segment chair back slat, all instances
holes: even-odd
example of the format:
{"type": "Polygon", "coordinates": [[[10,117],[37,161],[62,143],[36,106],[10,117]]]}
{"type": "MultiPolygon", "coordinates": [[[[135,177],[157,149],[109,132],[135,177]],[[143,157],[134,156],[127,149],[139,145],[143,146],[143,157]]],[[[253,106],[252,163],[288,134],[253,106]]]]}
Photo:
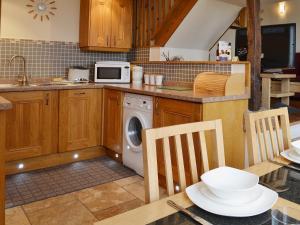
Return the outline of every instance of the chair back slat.
{"type": "Polygon", "coordinates": [[[157,140],[162,140],[163,146],[162,151],[163,151],[166,185],[168,195],[174,195],[174,179],[175,177],[173,173],[175,168],[171,159],[176,159],[179,189],[182,191],[186,188],[187,184],[186,170],[185,165],[190,167],[191,182],[195,183],[199,181],[199,176],[198,172],[200,167],[197,164],[197,158],[195,146],[200,146],[201,155],[203,164],[204,171],[209,171],[209,165],[208,154],[205,137],[205,131],[213,131],[215,135],[216,154],[218,158],[218,166],[225,166],[224,147],[223,140],[222,125],[221,120],[214,120],[216,121],[211,121],[191,123],[159,128],[143,130],[143,144],[144,160],[145,194],[146,202],[151,202],[159,199],[158,169],[157,156],[157,149],[159,150],[162,148],[156,148],[157,140]],[[170,137],[175,140],[175,147],[171,149],[170,137]],[[187,144],[187,148],[188,152],[183,156],[183,145],[187,144]],[[187,156],[188,160],[184,161],[186,156],[187,156]],[[173,157],[172,154],[176,154],[173,157]]]}
{"type": "Polygon", "coordinates": [[[278,117],[276,117],[274,118],[275,122],[275,127],[277,139],[278,146],[279,152],[283,151],[284,149],[282,140],[281,135],[280,127],[278,117]]]}
{"type": "Polygon", "coordinates": [[[269,133],[267,133],[266,125],[265,120],[266,119],[261,119],[262,128],[263,132],[263,140],[265,145],[266,153],[266,154],[269,159],[273,158],[273,151],[271,150],[271,146],[269,144],[269,133]]]}
{"type": "Polygon", "coordinates": [[[164,158],[165,172],[166,180],[167,192],[169,196],[174,194],[173,176],[172,170],[168,168],[172,168],[171,156],[170,149],[169,139],[168,137],[164,137],[163,140],[163,148],[164,158]]]}
{"type": "Polygon", "coordinates": [[[195,150],[194,146],[193,135],[192,133],[188,133],[187,135],[188,151],[189,158],[190,170],[193,184],[199,181],[198,176],[197,166],[196,159],[195,150]]]}
{"type": "Polygon", "coordinates": [[[217,150],[218,164],[220,166],[225,166],[225,162],[224,147],[222,124],[221,120],[217,120],[216,123],[216,128],[214,129],[215,137],[215,141],[217,146],[217,150]]]}
{"type": "Polygon", "coordinates": [[[184,190],[186,187],[186,183],[185,170],[183,156],[182,148],[181,139],[180,135],[175,135],[175,148],[178,171],[179,185],[179,186],[181,190],[184,190]]]}
{"type": "Polygon", "coordinates": [[[245,116],[245,119],[247,138],[249,157],[250,165],[256,164],[265,160],[272,159],[277,156],[283,151],[288,149],[291,147],[290,140],[291,140],[290,131],[289,118],[287,108],[281,108],[279,109],[247,113],[245,116]]]}
{"type": "Polygon", "coordinates": [[[199,133],[200,144],[202,155],[202,160],[204,172],[210,171],[209,170],[209,163],[208,158],[207,147],[206,142],[205,135],[204,131],[197,132],[199,133]]]}
{"type": "Polygon", "coordinates": [[[273,126],[271,117],[270,117],[268,118],[267,119],[268,129],[270,133],[271,143],[273,151],[273,154],[277,156],[279,155],[279,152],[277,143],[275,142],[276,136],[274,132],[274,126],[273,126]],[[274,137],[275,135],[275,139],[274,137]]]}

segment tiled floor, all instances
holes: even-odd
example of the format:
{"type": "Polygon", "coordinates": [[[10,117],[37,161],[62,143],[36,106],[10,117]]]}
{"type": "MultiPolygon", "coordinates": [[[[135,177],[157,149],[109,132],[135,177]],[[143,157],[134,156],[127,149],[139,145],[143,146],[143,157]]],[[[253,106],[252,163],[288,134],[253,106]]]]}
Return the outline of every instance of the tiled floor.
{"type": "Polygon", "coordinates": [[[9,208],[52,197],[76,191],[117,180],[126,177],[136,175],[133,171],[123,166],[119,163],[107,157],[100,157],[100,158],[78,162],[66,165],[43,169],[25,173],[9,176],[6,179],[6,207],[9,208]]]}
{"type": "Polygon", "coordinates": [[[79,191],[43,200],[20,206],[12,208],[6,210],[6,225],[91,225],[95,222],[127,211],[138,207],[144,204],[144,193],[143,178],[136,175],[126,178],[79,191]]]}

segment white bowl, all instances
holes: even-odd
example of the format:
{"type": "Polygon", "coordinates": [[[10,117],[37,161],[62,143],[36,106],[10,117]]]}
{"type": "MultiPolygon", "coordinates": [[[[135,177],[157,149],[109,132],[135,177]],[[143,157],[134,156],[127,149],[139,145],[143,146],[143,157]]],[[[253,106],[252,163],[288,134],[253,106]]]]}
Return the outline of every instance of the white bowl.
{"type": "Polygon", "coordinates": [[[300,155],[300,140],[296,141],[295,141],[291,143],[292,146],[294,151],[298,154],[300,155]]]}
{"type": "Polygon", "coordinates": [[[252,201],[260,195],[261,193],[257,191],[257,186],[259,181],[259,177],[251,173],[233,168],[229,167],[220,167],[209,171],[205,173],[200,177],[203,182],[213,194],[220,198],[234,201],[238,199],[240,204],[245,203],[252,201]]]}

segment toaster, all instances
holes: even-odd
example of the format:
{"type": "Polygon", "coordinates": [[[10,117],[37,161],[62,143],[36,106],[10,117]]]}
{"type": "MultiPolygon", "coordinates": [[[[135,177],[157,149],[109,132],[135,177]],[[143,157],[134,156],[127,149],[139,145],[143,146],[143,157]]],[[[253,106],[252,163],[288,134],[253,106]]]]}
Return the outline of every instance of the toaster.
{"type": "Polygon", "coordinates": [[[89,82],[89,78],[90,74],[89,73],[89,69],[83,68],[70,68],[69,71],[68,76],[68,80],[72,82],[89,82]]]}

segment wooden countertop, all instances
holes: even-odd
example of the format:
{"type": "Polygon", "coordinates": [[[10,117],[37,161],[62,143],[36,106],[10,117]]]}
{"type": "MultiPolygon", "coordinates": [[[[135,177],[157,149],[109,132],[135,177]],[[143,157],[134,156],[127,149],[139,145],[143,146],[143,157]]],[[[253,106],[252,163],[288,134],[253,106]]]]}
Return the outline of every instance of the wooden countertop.
{"type": "Polygon", "coordinates": [[[0,111],[7,110],[8,110],[12,108],[12,106],[11,102],[0,96],[0,111]]]}
{"type": "Polygon", "coordinates": [[[231,101],[236,100],[249,99],[249,95],[248,94],[242,95],[224,96],[202,95],[195,95],[192,90],[186,91],[168,90],[164,89],[160,89],[154,86],[144,85],[140,86],[136,86],[132,84],[110,84],[108,85],[104,85],[105,88],[118,90],[131,93],[146,95],[161,97],[193,102],[200,103],[207,103],[218,102],[231,101]]]}
{"type": "MultiPolygon", "coordinates": [[[[116,216],[107,219],[96,223],[93,225],[112,225],[110,224],[119,225],[144,225],[165,217],[176,212],[173,208],[167,205],[167,200],[172,200],[186,208],[192,206],[192,202],[188,198],[185,192],[180,193],[175,195],[143,206],[138,208],[116,216]]],[[[269,162],[264,162],[254,166],[247,169],[246,170],[255,174],[259,176],[263,176],[264,175],[280,168],[280,166],[273,164],[269,162]]],[[[300,205],[281,198],[280,197],[274,207],[288,206],[296,209],[300,210],[300,205]]],[[[300,219],[300,216],[296,219],[300,219]]]]}
{"type": "Polygon", "coordinates": [[[200,103],[205,103],[218,102],[238,100],[242,100],[249,99],[249,94],[242,95],[224,96],[202,95],[195,95],[192,90],[186,91],[178,91],[174,90],[158,89],[157,87],[144,85],[140,86],[136,86],[132,84],[114,84],[92,83],[87,84],[80,84],[56,85],[54,84],[45,86],[37,84],[38,85],[23,86],[19,86],[1,87],[0,92],[13,92],[36,91],[64,90],[81,89],[106,88],[111,89],[132,93],[146,95],[161,97],[186,101],[200,103]]]}

